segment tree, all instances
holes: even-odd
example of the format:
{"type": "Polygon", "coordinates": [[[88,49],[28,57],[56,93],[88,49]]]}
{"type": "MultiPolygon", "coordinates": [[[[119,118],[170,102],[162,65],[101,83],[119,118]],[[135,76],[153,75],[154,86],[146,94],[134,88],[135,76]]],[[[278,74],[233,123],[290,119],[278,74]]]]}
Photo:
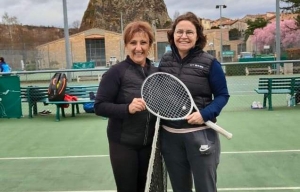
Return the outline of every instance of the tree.
{"type": "Polygon", "coordinates": [[[72,28],[77,29],[81,28],[80,27],[80,21],[78,20],[74,21],[72,23],[72,28]]]}
{"type": "Polygon", "coordinates": [[[298,0],[282,0],[280,1],[286,3],[286,5],[280,8],[283,10],[283,11],[293,13],[300,13],[300,1],[298,0]]]}
{"type": "Polygon", "coordinates": [[[247,21],[248,27],[245,31],[245,41],[247,41],[247,40],[249,36],[249,35],[253,35],[254,30],[259,28],[263,28],[268,24],[268,20],[267,22],[264,18],[257,18],[253,21],[249,20],[247,21]]]}
{"type": "Polygon", "coordinates": [[[2,17],[2,24],[6,26],[7,31],[8,31],[11,42],[13,42],[13,34],[14,28],[17,27],[15,26],[19,24],[17,17],[13,16],[9,16],[7,12],[6,11],[2,17]]]}
{"type": "Polygon", "coordinates": [[[282,7],[281,8],[283,12],[290,13],[294,13],[298,14],[296,18],[295,17],[296,26],[295,30],[299,29],[300,27],[300,0],[282,0],[280,1],[286,3],[286,5],[282,7]]]}
{"type": "MultiPolygon", "coordinates": [[[[293,47],[298,46],[300,42],[300,29],[296,30],[292,29],[296,27],[296,24],[294,20],[285,20],[280,22],[280,27],[281,35],[280,40],[281,38],[281,47],[285,49],[293,47]]],[[[275,38],[276,30],[276,22],[272,22],[265,27],[263,28],[255,29],[254,33],[254,37],[253,41],[256,46],[257,46],[257,50],[262,51],[264,47],[264,45],[269,45],[269,46],[274,48],[275,46],[275,42],[276,36],[275,38]]]]}
{"type": "Polygon", "coordinates": [[[180,15],[179,11],[176,10],[173,16],[173,20],[174,22],[179,15],[180,15]]]}
{"type": "Polygon", "coordinates": [[[212,26],[211,29],[220,29],[219,26],[212,26]]]}
{"type": "Polygon", "coordinates": [[[72,28],[76,34],[78,32],[80,31],[80,21],[78,20],[76,20],[72,22],[71,30],[72,28]]]}

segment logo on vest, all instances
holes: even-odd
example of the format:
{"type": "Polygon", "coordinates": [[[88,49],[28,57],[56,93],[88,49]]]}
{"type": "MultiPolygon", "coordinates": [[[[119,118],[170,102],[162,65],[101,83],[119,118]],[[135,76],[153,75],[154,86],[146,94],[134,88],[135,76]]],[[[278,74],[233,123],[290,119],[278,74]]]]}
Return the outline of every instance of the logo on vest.
{"type": "Polygon", "coordinates": [[[192,67],[194,67],[203,69],[204,67],[203,66],[199,64],[195,64],[191,63],[192,64],[188,64],[192,67]]]}

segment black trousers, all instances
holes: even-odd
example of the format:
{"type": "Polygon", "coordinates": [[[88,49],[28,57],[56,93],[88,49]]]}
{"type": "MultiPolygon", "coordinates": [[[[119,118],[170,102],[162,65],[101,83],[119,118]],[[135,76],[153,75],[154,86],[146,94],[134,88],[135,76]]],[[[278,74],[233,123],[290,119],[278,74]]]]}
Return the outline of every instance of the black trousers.
{"type": "Polygon", "coordinates": [[[149,160],[151,153],[151,145],[147,146],[137,147],[129,146],[120,144],[115,142],[109,141],[110,158],[114,176],[118,192],[144,192],[148,167],[149,160]]]}
{"type": "Polygon", "coordinates": [[[193,180],[196,192],[216,192],[217,190],[216,186],[217,176],[217,167],[219,163],[220,149],[220,144],[218,135],[213,129],[209,129],[187,133],[171,133],[162,128],[161,131],[161,140],[162,154],[164,158],[171,183],[174,192],[192,192],[193,180]],[[209,149],[204,152],[200,152],[201,145],[203,146],[208,145],[209,149]]]}

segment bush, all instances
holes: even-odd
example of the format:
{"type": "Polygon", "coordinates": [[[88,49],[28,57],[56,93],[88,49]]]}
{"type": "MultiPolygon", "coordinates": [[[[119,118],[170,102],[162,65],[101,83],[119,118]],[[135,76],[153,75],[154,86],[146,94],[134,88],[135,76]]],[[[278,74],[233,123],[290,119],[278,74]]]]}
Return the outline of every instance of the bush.
{"type": "Polygon", "coordinates": [[[36,69],[36,64],[34,63],[29,64],[29,63],[25,65],[25,70],[28,71],[35,71],[36,69]]]}

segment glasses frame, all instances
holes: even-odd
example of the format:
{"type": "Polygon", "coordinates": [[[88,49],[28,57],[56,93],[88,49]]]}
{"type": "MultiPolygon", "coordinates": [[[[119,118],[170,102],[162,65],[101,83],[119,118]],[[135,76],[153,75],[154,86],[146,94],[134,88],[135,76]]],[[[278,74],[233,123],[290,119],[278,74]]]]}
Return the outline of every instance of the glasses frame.
{"type": "Polygon", "coordinates": [[[197,33],[195,31],[189,30],[183,31],[185,30],[177,30],[174,32],[174,36],[181,37],[182,37],[184,33],[187,37],[190,37],[188,38],[195,37],[193,36],[197,33]]]}

